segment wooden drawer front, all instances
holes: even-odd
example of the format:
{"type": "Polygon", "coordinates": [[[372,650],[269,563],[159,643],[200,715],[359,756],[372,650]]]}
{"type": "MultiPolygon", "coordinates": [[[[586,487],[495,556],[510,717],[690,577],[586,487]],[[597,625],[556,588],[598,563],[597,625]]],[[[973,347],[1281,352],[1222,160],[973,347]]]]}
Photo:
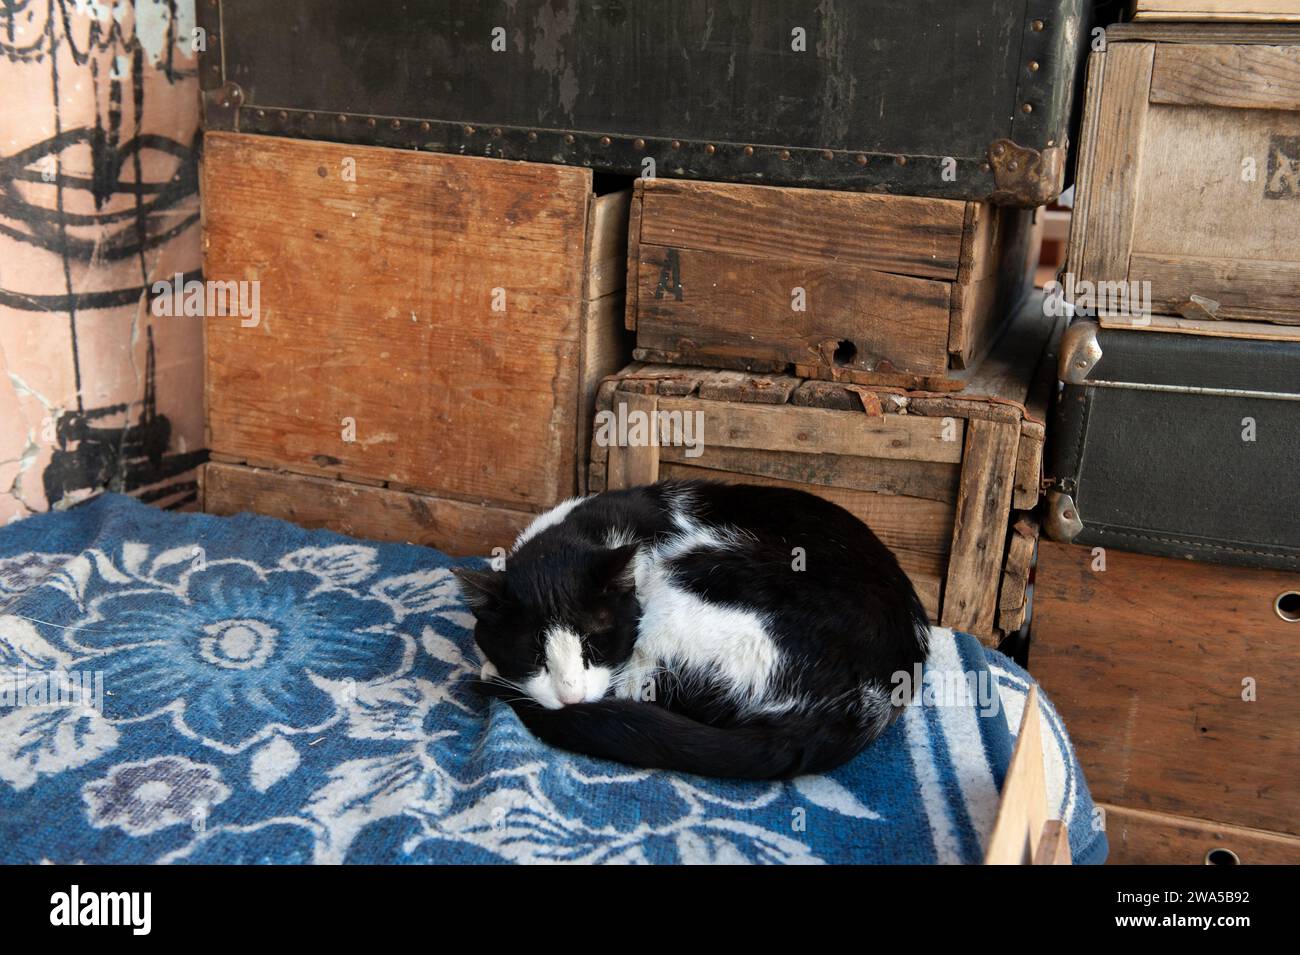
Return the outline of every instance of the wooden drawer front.
{"type": "Polygon", "coordinates": [[[1129,865],[1174,865],[1229,864],[1300,865],[1300,839],[1282,834],[1221,824],[1197,819],[1103,805],[1109,847],[1108,864],[1129,865]]]}
{"type": "MultiPolygon", "coordinates": [[[[1150,303],[1155,319],[1100,312],[1102,325],[1249,337],[1300,338],[1300,144],[1300,30],[1291,29],[1291,42],[1111,42],[1107,51],[1093,54],[1069,267],[1079,281],[1150,283],[1150,303]]],[[[1165,32],[1186,39],[1197,34],[1170,27],[1165,32]]]]}
{"type": "Polygon", "coordinates": [[[638,181],[635,191],[629,266],[628,326],[637,332],[638,359],[781,373],[796,365],[800,376],[949,389],[950,372],[976,360],[991,343],[1012,298],[1024,285],[1031,213],[960,201],[656,179],[638,181]]]}
{"type": "Polygon", "coordinates": [[[1249,828],[1300,834],[1300,623],[1285,621],[1274,607],[1279,595],[1300,590],[1300,577],[1292,573],[1236,568],[1041,541],[1038,551],[1030,668],[1055,703],[1071,733],[1095,799],[1120,806],[1206,819],[1249,828]],[[1102,555],[1105,571],[1092,569],[1102,555]]]}
{"type": "Polygon", "coordinates": [[[261,323],[244,328],[237,318],[210,318],[206,323],[209,446],[222,455],[300,472],[400,484],[448,498],[525,510],[543,509],[577,490],[581,458],[575,454],[592,390],[589,381],[619,367],[600,322],[612,329],[621,310],[622,252],[626,198],[593,200],[589,170],[217,132],[205,140],[204,207],[207,279],[260,281],[261,323]]]}
{"type": "Polygon", "coordinates": [[[520,531],[537,516],[533,513],[443,499],[417,493],[267,469],[215,462],[204,465],[201,477],[201,505],[204,512],[224,516],[250,511],[311,528],[324,528],[362,539],[407,542],[435,548],[454,556],[491,556],[497,547],[508,549],[520,531]]]}

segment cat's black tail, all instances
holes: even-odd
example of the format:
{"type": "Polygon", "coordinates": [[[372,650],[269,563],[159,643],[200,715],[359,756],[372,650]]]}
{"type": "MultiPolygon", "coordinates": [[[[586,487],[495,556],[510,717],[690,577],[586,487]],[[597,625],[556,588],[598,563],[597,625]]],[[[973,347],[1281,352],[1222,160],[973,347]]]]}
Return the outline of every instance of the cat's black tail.
{"type": "Polygon", "coordinates": [[[524,725],[545,742],[575,752],[645,768],[663,769],[708,776],[743,779],[776,779],[827,771],[853,758],[876,734],[846,721],[840,728],[824,718],[782,716],[765,723],[723,728],[701,723],[652,703],[612,699],[546,710],[531,700],[511,702],[524,725]]]}

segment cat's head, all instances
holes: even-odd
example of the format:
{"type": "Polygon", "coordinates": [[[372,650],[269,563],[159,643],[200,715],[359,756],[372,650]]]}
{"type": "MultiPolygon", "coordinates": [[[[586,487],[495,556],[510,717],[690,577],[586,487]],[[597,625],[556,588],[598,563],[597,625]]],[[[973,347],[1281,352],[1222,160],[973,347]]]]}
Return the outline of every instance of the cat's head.
{"type": "Polygon", "coordinates": [[[632,575],[632,561],[638,545],[602,548],[574,544],[511,555],[503,571],[455,569],[462,593],[476,617],[475,640],[496,673],[547,708],[600,700],[608,690],[614,671],[629,659],[637,633],[640,611],[632,575]]]}

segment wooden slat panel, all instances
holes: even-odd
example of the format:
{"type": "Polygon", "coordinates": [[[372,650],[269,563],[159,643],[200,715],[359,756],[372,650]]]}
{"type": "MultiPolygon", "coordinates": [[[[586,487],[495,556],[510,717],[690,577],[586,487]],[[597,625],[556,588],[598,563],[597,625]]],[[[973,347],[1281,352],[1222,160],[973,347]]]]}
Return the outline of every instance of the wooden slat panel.
{"type": "MultiPolygon", "coordinates": [[[[607,490],[618,490],[653,483],[661,479],[660,469],[659,446],[653,441],[632,445],[611,445],[608,450],[607,469],[607,490]]],[[[628,416],[643,415],[651,428],[658,428],[654,423],[659,400],[655,394],[618,393],[614,400],[614,413],[619,415],[618,405],[625,405],[628,416]]]]}
{"type": "Polygon", "coordinates": [[[1153,103],[1272,110],[1300,110],[1300,46],[1161,45],[1156,48],[1149,100],[1153,103]]]}
{"type": "Polygon", "coordinates": [[[598,196],[592,200],[589,213],[587,266],[587,287],[583,297],[591,301],[625,288],[627,274],[630,189],[598,196]]]}
{"type": "Polygon", "coordinates": [[[535,518],[535,514],[307,476],[211,462],[203,468],[203,511],[224,516],[250,511],[311,528],[325,528],[357,538],[387,541],[404,541],[432,547],[455,556],[489,556],[495,547],[509,548],[520,531],[535,518]]]}
{"type": "Polygon", "coordinates": [[[790,363],[822,360],[831,365],[838,342],[851,341],[855,353],[843,365],[871,370],[884,361],[898,371],[923,375],[944,373],[948,365],[947,344],[951,290],[947,283],[846,266],[828,259],[818,264],[758,259],[742,255],[651,246],[642,241],[638,282],[637,345],[641,348],[678,355],[683,363],[706,364],[719,357],[790,363]],[[804,289],[804,311],[795,311],[792,297],[796,288],[804,289]],[[680,286],[661,288],[664,274],[680,279],[680,286]]]}
{"type": "Polygon", "coordinates": [[[208,414],[212,448],[300,469],[327,467],[339,473],[426,488],[440,496],[536,510],[575,491],[580,323],[590,178],[589,170],[217,132],[205,139],[204,204],[207,279],[260,281],[261,323],[244,329],[236,318],[206,320],[208,414]],[[356,442],[343,441],[343,418],[355,420],[356,442]],[[493,311],[493,289],[504,289],[506,309],[493,311]],[[345,159],[355,163],[355,182],[342,180],[345,159]]]}
{"type": "Polygon", "coordinates": [[[874,458],[854,455],[816,454],[706,446],[694,457],[688,456],[687,448],[661,447],[661,460],[756,477],[767,477],[801,484],[831,486],[932,500],[952,505],[955,501],[960,478],[960,466],[956,464],[874,458]]]}
{"type": "Polygon", "coordinates": [[[1204,820],[1103,804],[1109,850],[1107,864],[1126,865],[1203,865],[1208,853],[1217,849],[1226,849],[1236,854],[1242,865],[1300,865],[1300,839],[1266,831],[1221,824],[1204,820]]]}
{"type": "Polygon", "coordinates": [[[985,859],[986,865],[1016,865],[1029,864],[1035,861],[1048,817],[1047,794],[1043,758],[1041,722],[1037,687],[1031,686],[1027,695],[1014,750],[1003,787],[996,820],[988,842],[985,859]]]}
{"type": "MultiPolygon", "coordinates": [[[[1226,319],[1257,319],[1271,314],[1290,323],[1300,324],[1300,261],[1274,262],[1246,259],[1226,259],[1140,254],[1135,252],[1130,263],[1130,281],[1151,281],[1152,307],[1158,311],[1177,313],[1193,294],[1219,302],[1218,317],[1226,319]]],[[[1297,254],[1300,255],[1300,224],[1297,224],[1297,254]]]]}
{"type": "MultiPolygon", "coordinates": [[[[1277,164],[1275,137],[1300,137],[1300,113],[1154,106],[1149,111],[1140,162],[1141,182],[1137,206],[1127,213],[1135,218],[1131,252],[1157,256],[1237,260],[1244,275],[1253,275],[1250,263],[1300,262],[1300,192],[1281,198],[1270,198],[1270,185],[1285,190],[1287,183],[1276,172],[1270,177],[1270,162],[1277,164]],[[1247,176],[1246,160],[1254,162],[1254,177],[1247,176]]],[[[1104,277],[1122,279],[1128,274],[1126,268],[1104,277]]],[[[1293,175],[1291,186],[1300,191],[1300,185],[1293,175]]],[[[1108,206],[1115,215],[1121,210],[1108,206]]]]}
{"type": "Polygon", "coordinates": [[[586,493],[589,448],[593,431],[592,424],[597,392],[604,378],[614,374],[626,365],[631,353],[631,337],[624,328],[622,322],[624,299],[622,289],[585,304],[581,346],[580,395],[578,413],[578,491],[586,493]]]}
{"type": "Polygon", "coordinates": [[[1300,22],[1300,0],[1136,0],[1134,19],[1140,21],[1157,20],[1276,22],[1300,22]]]}
{"type": "Polygon", "coordinates": [[[963,201],[731,184],[656,179],[637,181],[644,194],[639,242],[664,246],[771,258],[784,262],[822,263],[828,260],[900,274],[951,280],[957,276],[960,263],[966,205],[963,201]]]}
{"type": "Polygon", "coordinates": [[[1127,807],[1216,820],[1236,825],[1300,835],[1300,693],[1300,659],[1295,650],[1300,625],[1283,621],[1272,609],[1278,593],[1300,589],[1300,574],[1229,567],[1105,549],[1105,571],[1094,570],[1093,550],[1042,540],[1036,569],[1031,668],[1067,725],[1095,799],[1127,807]]]}
{"type": "Polygon", "coordinates": [[[1002,570],[1003,546],[1009,517],[1020,428],[1018,423],[972,419],[967,425],[962,477],[943,603],[942,625],[980,635],[991,635],[996,619],[998,588],[1002,570]]]}
{"type": "Polygon", "coordinates": [[[870,456],[884,458],[955,463],[962,460],[962,437],[966,423],[958,420],[947,423],[943,419],[899,415],[869,416],[862,413],[787,406],[762,407],[693,399],[661,398],[658,406],[662,411],[704,412],[704,444],[740,448],[870,456]]]}
{"type": "Polygon", "coordinates": [[[1093,55],[1101,60],[1100,95],[1089,99],[1089,117],[1084,121],[1093,139],[1088,147],[1089,161],[1083,210],[1082,245],[1071,251],[1071,267],[1084,279],[1118,278],[1126,275],[1129,255],[1132,247],[1133,222],[1143,170],[1139,163],[1147,114],[1154,45],[1149,43],[1112,43],[1106,52],[1093,55]]]}

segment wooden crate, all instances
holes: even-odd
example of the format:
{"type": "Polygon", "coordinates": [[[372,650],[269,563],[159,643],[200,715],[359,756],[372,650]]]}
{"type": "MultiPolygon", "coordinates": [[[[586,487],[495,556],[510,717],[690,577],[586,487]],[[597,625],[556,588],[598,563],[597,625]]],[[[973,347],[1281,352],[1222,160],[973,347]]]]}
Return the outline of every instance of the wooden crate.
{"type": "Polygon", "coordinates": [[[591,408],[599,381],[625,364],[630,352],[622,323],[629,191],[595,196],[590,170],[218,132],[205,139],[203,199],[206,278],[260,282],[260,322],[248,328],[237,318],[209,317],[206,323],[208,443],[216,463],[245,466],[245,471],[219,470],[206,481],[206,506],[217,514],[247,508],[284,516],[310,509],[310,522],[380,538],[417,539],[459,554],[511,543],[499,534],[584,488],[591,408]],[[327,493],[318,485],[285,474],[352,483],[327,493]],[[492,516],[467,517],[465,508],[490,509],[492,516]]]}
{"type": "Polygon", "coordinates": [[[1031,211],[1002,209],[984,203],[750,185],[640,179],[634,192],[629,245],[627,326],[636,331],[637,360],[795,374],[803,377],[951,391],[962,387],[962,371],[976,364],[995,340],[1002,320],[1027,290],[1038,248],[1031,211]]]}
{"type": "Polygon", "coordinates": [[[1091,55],[1069,262],[1078,293],[1119,288],[1109,283],[1149,283],[1152,316],[1103,308],[1099,314],[1102,325],[1200,334],[1300,340],[1300,27],[1130,25],[1110,29],[1105,50],[1091,55]]]}
{"type": "Polygon", "coordinates": [[[992,641],[1023,624],[1027,578],[1038,527],[1027,513],[1038,501],[1046,405],[1054,379],[1054,343],[1061,323],[1042,316],[1041,297],[1035,295],[975,373],[964,393],[913,392],[783,376],[637,363],[601,386],[591,457],[591,489],[613,489],[671,478],[702,478],[803,488],[833,501],[863,519],[896,554],[933,619],[992,641]],[[703,422],[703,438],[693,448],[672,440],[649,442],[635,424],[659,419],[635,415],[688,415],[703,422]]]}
{"type": "Polygon", "coordinates": [[[1300,0],[1133,0],[1133,20],[1201,21],[1276,22],[1300,22],[1300,0]]]}
{"type": "MultiPolygon", "coordinates": [[[[1300,577],[1293,573],[1222,566],[1044,541],[1039,545],[1029,662],[1031,671],[1054,702],[1069,730],[1094,799],[1119,809],[1134,849],[1119,849],[1124,860],[1148,853],[1153,861],[1198,861],[1216,843],[1267,850],[1270,861],[1300,861],[1300,693],[1300,622],[1286,621],[1274,605],[1280,595],[1300,591],[1300,577]]],[[[1123,845],[1110,824],[1112,852],[1123,845]]]]}

